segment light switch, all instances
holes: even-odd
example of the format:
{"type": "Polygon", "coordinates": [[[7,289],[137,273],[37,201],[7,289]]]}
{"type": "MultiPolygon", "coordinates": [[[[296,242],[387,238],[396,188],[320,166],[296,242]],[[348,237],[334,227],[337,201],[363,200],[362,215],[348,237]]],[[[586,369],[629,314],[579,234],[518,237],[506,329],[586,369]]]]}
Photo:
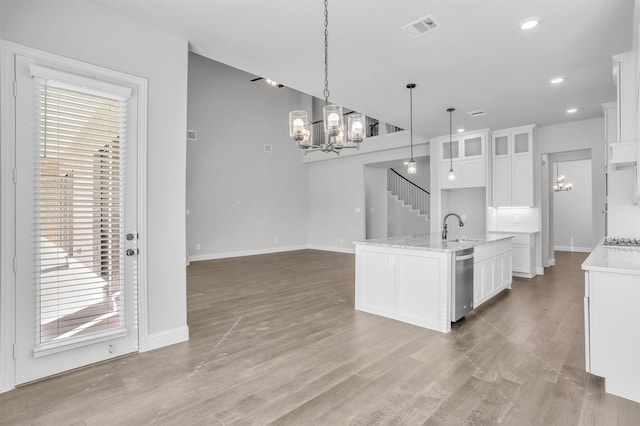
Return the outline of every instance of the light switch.
{"type": "Polygon", "coordinates": [[[358,207],[355,208],[355,213],[360,213],[361,211],[362,210],[358,207]]]}

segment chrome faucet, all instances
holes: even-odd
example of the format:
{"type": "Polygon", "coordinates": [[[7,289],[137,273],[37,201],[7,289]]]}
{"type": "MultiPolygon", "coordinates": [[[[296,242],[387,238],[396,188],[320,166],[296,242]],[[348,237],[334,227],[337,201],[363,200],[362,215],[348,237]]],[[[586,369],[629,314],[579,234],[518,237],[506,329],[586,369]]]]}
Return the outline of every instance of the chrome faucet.
{"type": "Polygon", "coordinates": [[[453,216],[457,217],[459,222],[459,226],[463,228],[464,224],[461,218],[458,214],[454,213],[449,213],[444,217],[443,224],[442,239],[445,240],[447,239],[448,230],[447,229],[447,224],[446,222],[448,217],[453,216]]]}

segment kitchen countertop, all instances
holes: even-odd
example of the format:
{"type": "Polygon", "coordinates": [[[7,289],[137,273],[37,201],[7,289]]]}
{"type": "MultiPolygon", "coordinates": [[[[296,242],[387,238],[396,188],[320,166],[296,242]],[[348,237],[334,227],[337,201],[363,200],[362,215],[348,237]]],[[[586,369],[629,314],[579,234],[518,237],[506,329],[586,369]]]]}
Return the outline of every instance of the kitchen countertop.
{"type": "Polygon", "coordinates": [[[501,230],[493,230],[491,231],[487,231],[488,235],[490,233],[511,234],[536,234],[540,231],[534,230],[509,230],[505,231],[501,230]]]}
{"type": "Polygon", "coordinates": [[[389,247],[405,249],[414,249],[444,252],[452,252],[485,244],[496,241],[512,238],[512,235],[500,234],[487,234],[483,236],[457,236],[453,237],[449,240],[443,241],[440,233],[423,233],[405,236],[371,239],[360,241],[355,241],[354,244],[358,244],[389,247]]]}
{"type": "Polygon", "coordinates": [[[640,247],[607,247],[603,246],[603,241],[601,241],[590,254],[582,265],[582,269],[588,271],[596,271],[636,275],[640,275],[640,247]]]}

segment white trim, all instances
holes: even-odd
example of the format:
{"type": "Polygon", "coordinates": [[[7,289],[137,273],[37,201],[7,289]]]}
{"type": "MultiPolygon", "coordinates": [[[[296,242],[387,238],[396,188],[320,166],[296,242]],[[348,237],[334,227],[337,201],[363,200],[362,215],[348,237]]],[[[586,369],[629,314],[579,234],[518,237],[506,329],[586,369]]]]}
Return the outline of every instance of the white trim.
{"type": "Polygon", "coordinates": [[[544,275],[544,267],[537,267],[536,269],[537,275],[544,275]]]}
{"type": "Polygon", "coordinates": [[[536,274],[520,272],[513,271],[512,274],[512,276],[529,279],[534,277],[535,275],[536,274]]]}
{"type": "Polygon", "coordinates": [[[144,352],[183,342],[189,340],[189,330],[188,326],[184,326],[173,329],[163,331],[149,335],[148,335],[144,345],[140,344],[139,349],[140,352],[144,352]]]}
{"type": "Polygon", "coordinates": [[[353,248],[348,248],[331,246],[317,245],[314,244],[310,244],[306,247],[309,249],[325,251],[337,252],[351,254],[355,254],[355,247],[353,248]]]}
{"type": "Polygon", "coordinates": [[[13,351],[13,344],[15,340],[15,276],[13,270],[13,258],[15,250],[15,186],[13,182],[13,170],[15,166],[15,105],[13,94],[14,71],[13,62],[14,52],[11,45],[0,39],[0,91],[3,95],[0,99],[0,227],[0,376],[0,393],[8,391],[14,388],[15,382],[13,351]]]}
{"type": "Polygon", "coordinates": [[[590,247],[586,247],[566,246],[554,246],[554,250],[557,251],[578,252],[583,252],[590,253],[593,249],[590,247]]]}
{"type": "Polygon", "coordinates": [[[548,260],[549,264],[549,266],[555,266],[556,264],[555,258],[552,258],[548,260]]]}
{"type": "Polygon", "coordinates": [[[309,248],[305,245],[300,245],[298,246],[274,247],[273,248],[257,249],[229,252],[214,253],[194,255],[190,255],[188,259],[189,262],[220,259],[226,258],[250,256],[256,255],[267,254],[300,250],[303,250],[309,248]]]}

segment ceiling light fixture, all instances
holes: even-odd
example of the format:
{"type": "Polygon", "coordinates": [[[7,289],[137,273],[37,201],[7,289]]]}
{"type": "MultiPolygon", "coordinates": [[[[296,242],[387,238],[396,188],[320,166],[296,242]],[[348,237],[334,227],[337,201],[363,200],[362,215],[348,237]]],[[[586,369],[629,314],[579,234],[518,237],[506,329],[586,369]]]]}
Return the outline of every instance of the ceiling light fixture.
{"type": "Polygon", "coordinates": [[[538,17],[532,17],[524,20],[520,22],[520,28],[523,30],[528,30],[533,28],[537,26],[539,22],[540,18],[538,17]]]}
{"type": "Polygon", "coordinates": [[[413,155],[413,109],[412,90],[417,86],[413,82],[406,85],[410,92],[410,141],[411,157],[407,167],[408,174],[417,174],[417,166],[414,160],[413,155]]]}
{"type": "Polygon", "coordinates": [[[567,109],[566,112],[570,114],[574,114],[573,113],[577,112],[577,108],[569,108],[571,109],[567,109]]]}
{"type": "Polygon", "coordinates": [[[302,110],[290,111],[289,116],[290,135],[300,148],[306,153],[316,151],[340,153],[342,148],[359,148],[359,144],[366,138],[366,117],[362,114],[354,112],[348,114],[346,136],[344,130],[344,118],[342,106],[329,104],[328,73],[328,0],[324,0],[324,91],[325,105],[323,109],[324,137],[321,144],[313,145],[312,134],[307,112],[302,110]],[[356,146],[345,146],[345,142],[353,142],[356,146]]]}
{"type": "Polygon", "coordinates": [[[465,130],[464,128],[460,128],[456,130],[458,131],[456,132],[461,133],[465,131],[465,130]]]}
{"type": "Polygon", "coordinates": [[[566,183],[565,185],[565,176],[563,175],[558,176],[558,163],[556,163],[556,179],[555,183],[553,187],[554,192],[569,191],[573,190],[572,189],[572,183],[566,183]]]}
{"type": "Polygon", "coordinates": [[[450,181],[454,181],[456,178],[453,170],[452,161],[453,160],[452,153],[452,112],[456,110],[452,106],[445,111],[449,112],[450,130],[449,150],[450,160],[450,169],[449,173],[448,178],[450,181]]]}
{"type": "Polygon", "coordinates": [[[555,85],[559,84],[563,82],[565,78],[563,76],[559,76],[551,79],[550,82],[551,84],[555,85]]]}

